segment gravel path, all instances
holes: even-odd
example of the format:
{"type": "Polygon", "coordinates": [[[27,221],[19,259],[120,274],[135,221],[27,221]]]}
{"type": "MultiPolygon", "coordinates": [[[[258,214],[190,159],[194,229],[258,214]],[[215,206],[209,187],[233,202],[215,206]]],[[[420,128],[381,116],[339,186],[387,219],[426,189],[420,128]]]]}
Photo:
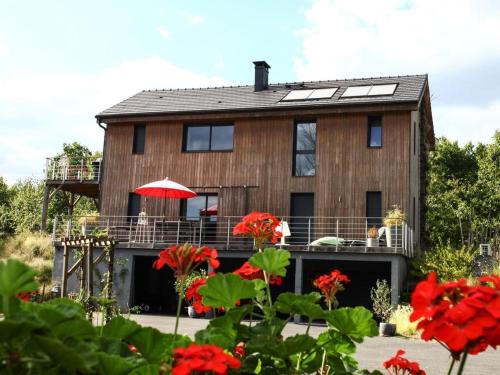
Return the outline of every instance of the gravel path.
{"type": "MultiPolygon", "coordinates": [[[[405,349],[407,359],[418,361],[423,369],[430,375],[446,374],[450,363],[448,352],[437,343],[398,337],[373,337],[358,346],[356,357],[360,364],[360,368],[377,369],[382,370],[381,363],[396,353],[397,349],[405,349]]],[[[479,355],[469,357],[465,369],[465,374],[474,375],[500,375],[500,351],[489,350],[479,355]]],[[[148,315],[132,315],[131,318],[142,325],[154,327],[163,332],[173,332],[175,317],[148,315]]],[[[186,334],[192,337],[196,331],[205,327],[208,321],[204,319],[197,319],[181,318],[179,329],[181,333],[186,334]]],[[[305,325],[289,323],[283,332],[287,336],[305,332],[305,325]]],[[[312,326],[309,333],[316,336],[324,330],[324,326],[312,326]]]]}

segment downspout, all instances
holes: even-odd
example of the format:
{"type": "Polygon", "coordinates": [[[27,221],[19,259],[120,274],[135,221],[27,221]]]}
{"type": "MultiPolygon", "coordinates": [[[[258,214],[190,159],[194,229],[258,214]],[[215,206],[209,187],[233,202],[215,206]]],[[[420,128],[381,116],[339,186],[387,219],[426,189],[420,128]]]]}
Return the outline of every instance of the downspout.
{"type": "Polygon", "coordinates": [[[106,149],[107,137],[107,127],[102,125],[101,120],[99,116],[96,116],[96,122],[98,126],[104,130],[104,134],[103,147],[102,158],[99,173],[99,190],[98,205],[98,209],[99,213],[101,212],[102,204],[101,205],[102,199],[102,191],[104,171],[104,164],[105,166],[104,158],[106,149]]]}

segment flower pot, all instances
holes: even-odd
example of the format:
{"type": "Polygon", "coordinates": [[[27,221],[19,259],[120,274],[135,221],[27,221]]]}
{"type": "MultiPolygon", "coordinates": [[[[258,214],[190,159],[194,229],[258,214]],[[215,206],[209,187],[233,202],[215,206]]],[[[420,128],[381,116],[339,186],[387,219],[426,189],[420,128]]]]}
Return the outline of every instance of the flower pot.
{"type": "Polygon", "coordinates": [[[387,247],[402,247],[402,236],[403,232],[401,226],[392,226],[387,228],[386,233],[387,247]]]}
{"type": "Polygon", "coordinates": [[[188,315],[191,318],[198,318],[201,316],[195,310],[193,306],[189,306],[187,307],[188,315]]]}
{"type": "Polygon", "coordinates": [[[367,238],[367,247],[378,247],[379,245],[379,239],[377,238],[367,238]]]}
{"type": "Polygon", "coordinates": [[[381,322],[379,325],[379,335],[382,336],[394,336],[396,332],[396,324],[381,322]]]}
{"type": "Polygon", "coordinates": [[[214,310],[209,310],[211,311],[206,312],[204,316],[205,319],[213,319],[215,317],[214,310]]]}

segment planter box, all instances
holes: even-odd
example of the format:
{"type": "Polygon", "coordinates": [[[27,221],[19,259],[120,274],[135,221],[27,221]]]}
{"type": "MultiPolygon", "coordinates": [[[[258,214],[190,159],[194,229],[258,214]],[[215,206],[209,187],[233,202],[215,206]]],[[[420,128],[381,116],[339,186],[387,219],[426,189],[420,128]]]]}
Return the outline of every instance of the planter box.
{"type": "Polygon", "coordinates": [[[379,247],[379,239],[377,238],[367,238],[367,247],[379,247]]]}

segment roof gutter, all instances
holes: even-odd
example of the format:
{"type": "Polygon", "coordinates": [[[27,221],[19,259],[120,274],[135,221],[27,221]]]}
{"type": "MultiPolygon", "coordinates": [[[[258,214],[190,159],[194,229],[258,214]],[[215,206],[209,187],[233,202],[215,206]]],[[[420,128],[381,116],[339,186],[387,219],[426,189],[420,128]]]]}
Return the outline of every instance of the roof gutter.
{"type": "Polygon", "coordinates": [[[97,116],[96,117],[96,122],[100,128],[101,128],[105,131],[107,131],[107,127],[103,126],[101,120],[101,118],[97,116]]]}

